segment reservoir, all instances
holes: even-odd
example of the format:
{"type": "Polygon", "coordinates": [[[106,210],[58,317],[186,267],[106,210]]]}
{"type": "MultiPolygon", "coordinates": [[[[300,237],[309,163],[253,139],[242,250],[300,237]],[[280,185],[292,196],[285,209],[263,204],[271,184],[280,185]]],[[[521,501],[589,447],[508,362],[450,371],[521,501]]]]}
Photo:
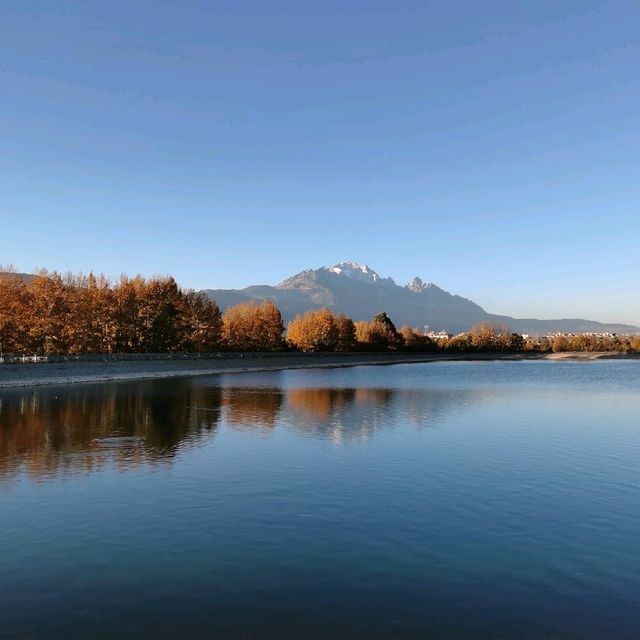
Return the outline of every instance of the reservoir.
{"type": "Polygon", "coordinates": [[[640,361],[578,361],[459,362],[244,373],[171,379],[0,390],[0,638],[93,638],[350,639],[621,640],[640,638],[640,361]]]}

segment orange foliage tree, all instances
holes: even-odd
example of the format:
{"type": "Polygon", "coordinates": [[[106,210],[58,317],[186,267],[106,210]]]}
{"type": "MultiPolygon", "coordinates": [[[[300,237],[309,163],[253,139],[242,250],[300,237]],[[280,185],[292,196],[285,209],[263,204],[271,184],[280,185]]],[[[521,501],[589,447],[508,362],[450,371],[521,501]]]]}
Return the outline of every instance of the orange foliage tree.
{"type": "Polygon", "coordinates": [[[336,351],[345,352],[352,351],[356,346],[356,332],[355,325],[352,319],[342,313],[335,316],[335,321],[338,332],[338,339],[336,347],[336,351]]]}
{"type": "Polygon", "coordinates": [[[325,351],[336,351],[340,336],[335,314],[327,308],[317,310],[309,310],[303,316],[297,315],[289,324],[287,330],[287,339],[292,346],[304,352],[325,351]]]}
{"type": "Polygon", "coordinates": [[[3,273],[0,277],[0,355],[21,352],[28,341],[28,324],[25,320],[25,311],[28,307],[28,290],[24,281],[18,276],[12,273],[3,273]]]}
{"type": "Polygon", "coordinates": [[[155,277],[147,280],[139,276],[131,279],[123,275],[113,286],[104,276],[62,275],[43,271],[25,281],[13,274],[0,275],[0,354],[98,353],[133,352],[211,351],[218,347],[221,330],[221,317],[217,305],[203,294],[181,290],[171,277],[155,277]]]}
{"type": "Polygon", "coordinates": [[[355,326],[357,341],[361,349],[365,349],[378,351],[395,350],[403,346],[403,338],[387,314],[383,312],[378,314],[368,323],[361,321],[357,322],[355,326]]]}
{"type": "Polygon", "coordinates": [[[420,334],[417,330],[412,328],[405,324],[399,331],[400,337],[401,335],[404,350],[409,351],[415,351],[419,352],[424,351],[432,351],[437,349],[437,345],[427,336],[420,334]]]}
{"type": "Polygon", "coordinates": [[[271,301],[256,302],[252,301],[233,306],[227,309],[223,317],[223,342],[226,348],[233,351],[275,351],[283,348],[283,341],[282,336],[284,329],[280,312],[271,301]]]}

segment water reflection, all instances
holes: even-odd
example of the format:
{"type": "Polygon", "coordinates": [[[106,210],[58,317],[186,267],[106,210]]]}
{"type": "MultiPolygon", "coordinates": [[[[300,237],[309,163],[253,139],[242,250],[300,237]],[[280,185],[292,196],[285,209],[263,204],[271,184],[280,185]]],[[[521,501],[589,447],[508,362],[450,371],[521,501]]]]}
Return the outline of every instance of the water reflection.
{"type": "Polygon", "coordinates": [[[349,389],[313,388],[311,389],[291,389],[287,395],[287,407],[289,411],[287,421],[296,431],[322,438],[328,438],[338,444],[348,441],[367,440],[385,423],[389,413],[394,395],[399,392],[390,389],[368,388],[349,389]]]}
{"type": "Polygon", "coordinates": [[[225,423],[233,428],[244,429],[256,429],[266,431],[270,431],[276,426],[282,405],[283,391],[277,388],[254,388],[231,387],[225,389],[222,395],[225,423]]]}
{"type": "Polygon", "coordinates": [[[43,388],[0,392],[0,478],[22,471],[36,477],[73,472],[93,472],[109,464],[120,469],[138,466],[169,463],[180,449],[196,445],[213,436],[221,425],[237,430],[256,430],[268,434],[279,426],[300,435],[332,440],[336,444],[367,441],[382,429],[391,429],[400,424],[420,428],[437,426],[449,412],[461,410],[481,400],[487,394],[476,389],[300,388],[219,386],[215,383],[185,379],[43,388]]]}
{"type": "Polygon", "coordinates": [[[324,388],[290,389],[286,395],[286,413],[281,419],[297,432],[310,436],[331,439],[336,444],[367,441],[379,431],[407,425],[417,429],[435,427],[445,419],[448,413],[464,410],[487,397],[487,391],[476,389],[444,390],[440,389],[419,389],[369,388],[365,387],[349,389],[324,388]]]}
{"type": "Polygon", "coordinates": [[[218,387],[197,387],[185,381],[120,383],[60,388],[46,388],[0,394],[0,474],[4,476],[21,468],[31,475],[40,477],[63,472],[95,471],[110,463],[122,468],[148,463],[168,462],[185,442],[194,441],[203,434],[210,434],[217,429],[220,417],[221,391],[218,387]],[[199,410],[206,405],[207,411],[199,410]]]}

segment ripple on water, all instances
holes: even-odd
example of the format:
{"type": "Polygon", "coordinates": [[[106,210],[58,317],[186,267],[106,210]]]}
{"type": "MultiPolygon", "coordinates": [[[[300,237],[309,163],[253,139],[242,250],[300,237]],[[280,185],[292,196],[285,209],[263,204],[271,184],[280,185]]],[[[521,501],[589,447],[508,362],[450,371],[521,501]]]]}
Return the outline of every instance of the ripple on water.
{"type": "Polygon", "coordinates": [[[319,371],[314,370],[4,391],[0,408],[0,636],[96,637],[107,627],[135,637],[323,638],[491,638],[636,639],[640,623],[636,599],[640,589],[640,424],[640,362],[561,363],[445,363],[319,371]]]}

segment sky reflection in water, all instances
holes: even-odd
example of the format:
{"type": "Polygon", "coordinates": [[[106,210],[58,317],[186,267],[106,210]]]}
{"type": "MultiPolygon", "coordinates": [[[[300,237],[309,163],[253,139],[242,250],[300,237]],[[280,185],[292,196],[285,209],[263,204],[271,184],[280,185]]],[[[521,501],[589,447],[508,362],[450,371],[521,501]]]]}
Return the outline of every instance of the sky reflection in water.
{"type": "Polygon", "coordinates": [[[640,627],[637,599],[640,588],[640,482],[639,457],[640,366],[633,362],[569,363],[514,363],[440,364],[245,374],[188,379],[0,391],[0,637],[175,637],[274,638],[290,637],[413,638],[635,638],[640,627]]]}

